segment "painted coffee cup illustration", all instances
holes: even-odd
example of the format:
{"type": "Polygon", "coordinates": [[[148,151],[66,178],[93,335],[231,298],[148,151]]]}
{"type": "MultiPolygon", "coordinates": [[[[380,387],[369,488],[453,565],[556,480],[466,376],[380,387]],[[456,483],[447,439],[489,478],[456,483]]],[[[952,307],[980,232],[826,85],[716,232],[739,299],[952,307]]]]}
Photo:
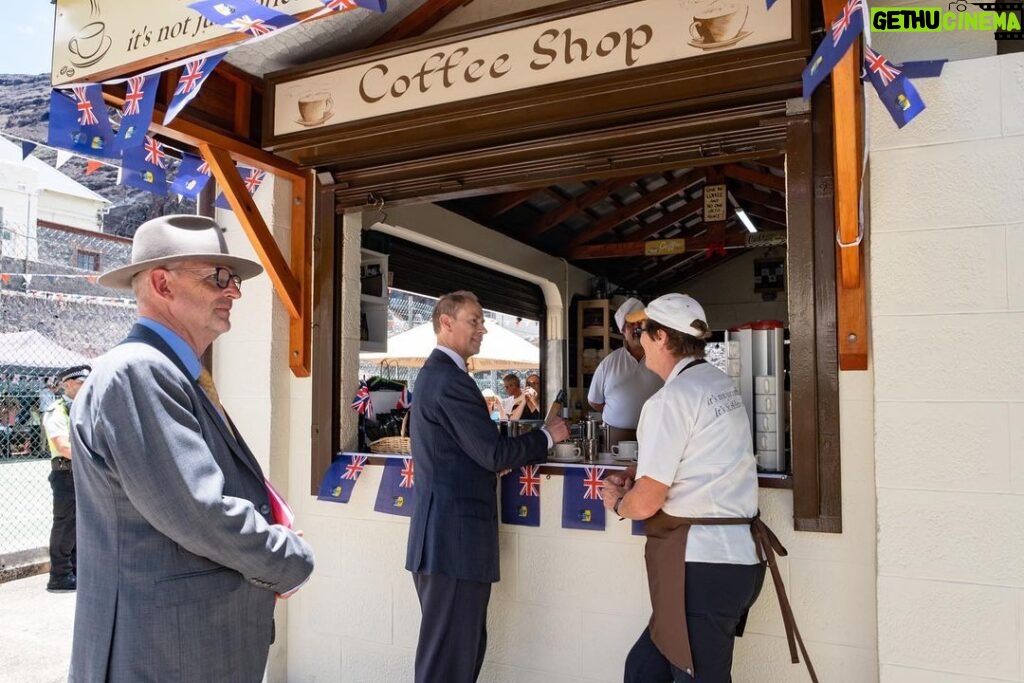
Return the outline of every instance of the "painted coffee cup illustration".
{"type": "Polygon", "coordinates": [[[710,2],[699,5],[694,11],[692,23],[689,28],[690,33],[694,40],[707,44],[724,42],[737,36],[742,30],[746,20],[749,8],[746,4],[733,0],[712,0],[710,2]]]}
{"type": "Polygon", "coordinates": [[[317,123],[323,121],[333,113],[333,109],[334,103],[330,93],[323,91],[309,92],[301,96],[298,100],[298,108],[301,121],[305,123],[317,123]]]}
{"type": "Polygon", "coordinates": [[[105,34],[105,24],[100,21],[95,21],[86,25],[73,37],[68,41],[68,50],[80,60],[97,59],[110,48],[110,40],[105,34]]]}

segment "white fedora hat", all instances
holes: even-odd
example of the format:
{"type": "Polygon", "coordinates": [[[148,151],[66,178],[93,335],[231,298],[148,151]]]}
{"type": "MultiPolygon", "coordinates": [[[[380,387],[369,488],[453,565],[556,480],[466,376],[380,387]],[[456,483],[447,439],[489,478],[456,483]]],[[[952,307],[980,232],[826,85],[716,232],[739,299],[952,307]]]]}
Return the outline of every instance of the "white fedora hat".
{"type": "Polygon", "coordinates": [[[105,272],[98,279],[99,284],[110,288],[130,289],[132,280],[136,274],[145,270],[181,261],[195,260],[204,261],[229,268],[243,280],[253,277],[264,271],[260,263],[244,258],[230,255],[223,235],[224,229],[211,218],[192,215],[168,215],[149,220],[141,225],[136,231],[133,242],[131,264],[105,272]]]}

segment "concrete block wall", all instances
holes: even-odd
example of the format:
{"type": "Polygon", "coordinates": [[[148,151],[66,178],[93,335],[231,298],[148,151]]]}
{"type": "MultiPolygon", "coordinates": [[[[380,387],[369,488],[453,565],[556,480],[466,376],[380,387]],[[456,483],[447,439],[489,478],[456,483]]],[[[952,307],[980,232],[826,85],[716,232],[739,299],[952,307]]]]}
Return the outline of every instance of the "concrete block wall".
{"type": "Polygon", "coordinates": [[[941,78],[915,81],[928,109],[899,132],[870,92],[871,321],[875,382],[875,441],[878,511],[878,638],[882,683],[1024,681],[1024,541],[1018,529],[1024,518],[1024,359],[1020,352],[1024,331],[1024,118],[1024,54],[947,63],[941,78]]]}

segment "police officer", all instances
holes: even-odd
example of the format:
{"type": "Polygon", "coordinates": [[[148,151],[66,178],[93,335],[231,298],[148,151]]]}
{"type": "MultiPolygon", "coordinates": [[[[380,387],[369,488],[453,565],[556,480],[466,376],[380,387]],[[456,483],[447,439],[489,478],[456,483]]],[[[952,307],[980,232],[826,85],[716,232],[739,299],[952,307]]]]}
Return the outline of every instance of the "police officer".
{"type": "Polygon", "coordinates": [[[70,441],[69,415],[71,403],[91,370],[90,365],[78,365],[62,370],[57,379],[63,391],[42,413],[42,423],[51,456],[51,470],[49,480],[53,494],[53,522],[49,540],[50,574],[47,590],[53,592],[75,591],[76,587],[75,562],[76,525],[75,520],[75,498],[70,441]]]}

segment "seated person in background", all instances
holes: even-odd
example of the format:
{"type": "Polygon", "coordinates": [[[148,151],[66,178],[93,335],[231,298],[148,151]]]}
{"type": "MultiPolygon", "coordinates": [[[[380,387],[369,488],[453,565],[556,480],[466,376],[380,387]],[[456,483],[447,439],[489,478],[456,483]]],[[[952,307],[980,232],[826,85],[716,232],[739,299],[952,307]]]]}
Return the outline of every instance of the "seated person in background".
{"type": "Polygon", "coordinates": [[[524,390],[527,400],[527,409],[536,411],[540,416],[541,412],[540,398],[541,386],[541,380],[538,374],[534,373],[527,376],[526,381],[526,389],[524,390]]]}
{"type": "Polygon", "coordinates": [[[508,398],[503,401],[505,408],[510,420],[531,419],[541,419],[538,401],[536,391],[528,390],[533,394],[532,409],[528,404],[526,393],[522,390],[519,378],[513,372],[503,377],[503,382],[508,398]]]}
{"type": "Polygon", "coordinates": [[[602,419],[610,428],[610,446],[624,440],[635,440],[641,409],[646,401],[663,386],[663,380],[647,367],[643,348],[640,343],[640,324],[626,322],[626,315],[644,309],[643,303],[634,298],[628,298],[617,310],[614,316],[616,327],[623,333],[623,346],[611,352],[601,361],[593,375],[588,395],[588,401],[593,410],[602,412],[602,419]]]}

